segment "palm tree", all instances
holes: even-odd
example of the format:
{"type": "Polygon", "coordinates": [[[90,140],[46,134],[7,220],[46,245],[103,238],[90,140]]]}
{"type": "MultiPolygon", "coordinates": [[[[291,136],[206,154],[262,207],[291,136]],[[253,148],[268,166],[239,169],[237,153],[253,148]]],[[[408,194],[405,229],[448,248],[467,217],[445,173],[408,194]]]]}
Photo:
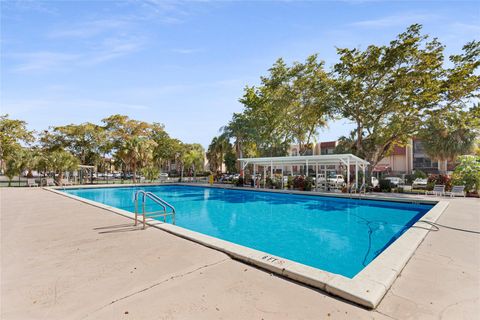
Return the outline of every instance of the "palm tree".
{"type": "Polygon", "coordinates": [[[215,171],[221,170],[224,162],[224,158],[230,144],[225,133],[221,135],[213,138],[211,144],[210,144],[206,155],[210,165],[210,170],[215,171]]]}
{"type": "Polygon", "coordinates": [[[194,176],[196,177],[196,173],[198,168],[202,167],[202,166],[204,159],[204,154],[203,147],[200,146],[202,145],[196,144],[189,144],[191,145],[187,145],[187,149],[184,155],[183,160],[185,167],[190,168],[188,169],[192,170],[194,176]]]}
{"type": "Polygon", "coordinates": [[[210,169],[211,171],[216,172],[221,165],[217,151],[218,137],[214,137],[208,148],[206,155],[207,158],[209,163],[210,169]]]}
{"type": "MultiPolygon", "coordinates": [[[[237,159],[243,158],[244,150],[244,145],[248,140],[249,132],[248,121],[243,114],[234,113],[233,117],[229,124],[221,129],[226,137],[234,139],[234,143],[236,155],[237,159]]],[[[238,163],[238,172],[241,172],[240,163],[238,163]]]]}
{"type": "Polygon", "coordinates": [[[77,169],[80,162],[77,158],[70,153],[64,150],[56,150],[47,155],[48,161],[55,172],[58,173],[57,182],[60,185],[62,185],[63,176],[65,171],[73,171],[77,169]]]}
{"type": "Polygon", "coordinates": [[[468,119],[475,116],[462,112],[446,115],[441,113],[433,114],[425,123],[420,134],[426,154],[432,159],[444,162],[449,161],[454,161],[458,156],[470,153],[473,149],[475,145],[475,139],[479,132],[479,128],[473,123],[474,119],[468,119]]]}

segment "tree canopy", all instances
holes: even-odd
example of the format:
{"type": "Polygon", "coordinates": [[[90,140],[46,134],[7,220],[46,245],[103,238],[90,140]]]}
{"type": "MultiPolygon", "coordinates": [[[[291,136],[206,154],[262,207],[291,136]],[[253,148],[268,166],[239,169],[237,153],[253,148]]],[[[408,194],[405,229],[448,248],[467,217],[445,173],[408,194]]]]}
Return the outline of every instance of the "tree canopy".
{"type": "Polygon", "coordinates": [[[240,100],[244,107],[242,112],[233,114],[231,121],[223,128],[224,134],[233,141],[237,157],[254,156],[285,156],[291,143],[297,143],[302,155],[318,137],[318,130],[326,125],[331,119],[348,119],[356,128],[349,134],[339,139],[338,152],[353,153],[369,161],[371,170],[379,161],[392,152],[395,146],[404,146],[413,136],[425,139],[429,156],[441,159],[453,159],[457,156],[469,152],[474,146],[474,137],[479,136],[478,106],[480,79],[477,71],[480,64],[480,42],[473,41],[466,44],[461,53],[448,57],[449,63],[445,62],[444,47],[439,40],[423,34],[421,25],[414,23],[387,45],[371,45],[364,49],[353,48],[337,48],[338,61],[328,72],[317,55],[310,55],[304,63],[295,62],[290,66],[282,59],[278,59],[269,70],[269,75],[260,78],[260,84],[256,86],[247,86],[240,100]]]}
{"type": "Polygon", "coordinates": [[[116,164],[125,172],[131,172],[135,181],[137,177],[137,171],[141,172],[150,180],[157,178],[161,168],[173,160],[184,161],[191,172],[203,171],[203,148],[197,144],[185,144],[178,140],[170,137],[161,123],[150,123],[129,118],[128,116],[116,114],[102,120],[103,124],[86,123],[52,127],[48,130],[43,131],[36,137],[33,132],[27,130],[25,121],[9,119],[6,115],[1,117],[0,121],[1,135],[1,151],[2,169],[11,177],[18,175],[24,170],[54,171],[58,174],[71,170],[80,164],[97,166],[101,171],[107,167],[107,157],[114,159],[116,164]]]}

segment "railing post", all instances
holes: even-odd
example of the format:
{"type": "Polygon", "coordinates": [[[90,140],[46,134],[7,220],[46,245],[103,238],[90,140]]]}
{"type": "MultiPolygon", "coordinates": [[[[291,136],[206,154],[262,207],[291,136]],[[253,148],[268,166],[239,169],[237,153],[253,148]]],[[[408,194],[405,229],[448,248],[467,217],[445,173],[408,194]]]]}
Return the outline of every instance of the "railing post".
{"type": "Polygon", "coordinates": [[[136,193],[135,196],[134,200],[135,204],[135,221],[134,226],[137,226],[138,214],[138,193],[136,193]]]}
{"type": "Polygon", "coordinates": [[[143,229],[147,228],[146,227],[145,206],[146,198],[145,196],[143,197],[142,206],[143,222],[143,229]]]}

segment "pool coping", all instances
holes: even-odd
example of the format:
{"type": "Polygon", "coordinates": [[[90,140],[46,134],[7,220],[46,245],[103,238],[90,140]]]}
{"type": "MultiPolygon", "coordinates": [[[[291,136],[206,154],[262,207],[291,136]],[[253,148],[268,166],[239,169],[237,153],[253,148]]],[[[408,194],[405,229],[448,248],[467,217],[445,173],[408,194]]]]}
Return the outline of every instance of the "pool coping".
{"type": "MultiPolygon", "coordinates": [[[[376,308],[384,296],[410,259],[417,248],[429,232],[429,225],[418,221],[390,245],[361,271],[351,279],[341,275],[332,273],[237,244],[156,220],[147,217],[148,225],[223,252],[235,259],[246,263],[251,264],[279,275],[308,285],[368,308],[376,308]]],[[[393,201],[394,202],[426,203],[435,205],[420,219],[429,222],[435,222],[448,206],[449,202],[444,200],[430,200],[371,196],[365,195],[357,195],[331,194],[312,192],[307,193],[288,190],[263,190],[232,187],[228,187],[228,189],[296,194],[318,196],[332,196],[356,199],[393,201]]],[[[134,213],[63,192],[62,189],[146,186],[166,185],[164,184],[122,184],[124,185],[81,186],[45,188],[44,189],[115,213],[134,220],[134,213]]],[[[199,186],[198,184],[173,183],[167,185],[176,185],[199,186]]],[[[218,186],[209,186],[214,188],[218,186]]]]}

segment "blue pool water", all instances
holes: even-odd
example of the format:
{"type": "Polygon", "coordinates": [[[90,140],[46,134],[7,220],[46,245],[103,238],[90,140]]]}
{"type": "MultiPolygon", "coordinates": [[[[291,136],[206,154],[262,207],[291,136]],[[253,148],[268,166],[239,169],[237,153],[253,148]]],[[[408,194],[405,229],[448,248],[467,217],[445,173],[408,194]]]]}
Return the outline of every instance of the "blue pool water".
{"type": "MultiPolygon", "coordinates": [[[[407,229],[431,209],[432,205],[402,203],[382,201],[346,199],[340,198],[252,191],[233,190],[214,188],[169,185],[163,186],[142,187],[141,190],[151,191],[176,207],[176,225],[195,231],[295,261],[307,265],[351,278],[357,274],[407,229]]],[[[67,189],[67,193],[129,211],[134,212],[133,194],[139,187],[67,189]]],[[[153,202],[147,202],[147,211],[160,210],[153,202]]]]}

